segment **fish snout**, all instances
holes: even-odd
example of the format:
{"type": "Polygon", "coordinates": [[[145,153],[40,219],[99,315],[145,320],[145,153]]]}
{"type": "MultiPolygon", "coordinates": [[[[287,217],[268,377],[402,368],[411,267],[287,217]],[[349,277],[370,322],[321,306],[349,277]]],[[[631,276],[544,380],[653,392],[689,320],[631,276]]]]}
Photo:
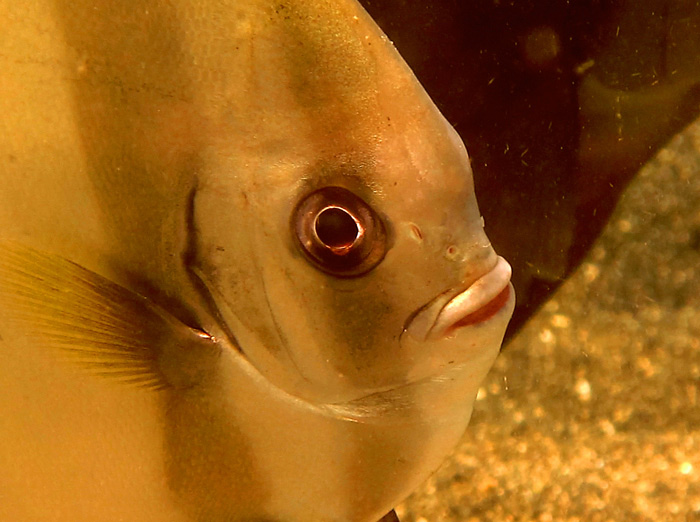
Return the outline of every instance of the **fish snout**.
{"type": "Polygon", "coordinates": [[[458,278],[458,282],[456,286],[468,286],[497,265],[498,256],[481,226],[480,226],[477,232],[471,234],[472,238],[470,241],[462,242],[447,241],[444,245],[443,256],[452,266],[455,271],[458,278]]]}

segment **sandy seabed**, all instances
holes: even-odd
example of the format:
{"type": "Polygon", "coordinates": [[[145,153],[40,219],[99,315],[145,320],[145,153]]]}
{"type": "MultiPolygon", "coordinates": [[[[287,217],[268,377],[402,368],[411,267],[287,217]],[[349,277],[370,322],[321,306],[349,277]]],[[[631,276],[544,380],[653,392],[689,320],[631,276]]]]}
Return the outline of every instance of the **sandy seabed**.
{"type": "Polygon", "coordinates": [[[593,522],[700,521],[700,120],[672,140],[638,175],[622,198],[608,226],[580,268],[504,350],[481,388],[470,427],[452,458],[397,510],[402,522],[486,522],[532,521],[593,522]]]}

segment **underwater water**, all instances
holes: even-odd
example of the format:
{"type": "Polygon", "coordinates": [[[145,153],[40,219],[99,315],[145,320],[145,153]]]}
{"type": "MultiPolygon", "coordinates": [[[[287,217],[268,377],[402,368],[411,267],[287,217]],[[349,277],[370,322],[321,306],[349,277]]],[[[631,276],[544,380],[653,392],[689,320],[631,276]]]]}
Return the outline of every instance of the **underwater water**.
{"type": "Polygon", "coordinates": [[[700,175],[700,121],[694,122],[647,163],[624,193],[607,227],[575,274],[565,283],[502,352],[479,393],[472,422],[454,456],[396,511],[404,522],[574,521],[700,521],[700,410],[698,403],[700,383],[700,175]]]}

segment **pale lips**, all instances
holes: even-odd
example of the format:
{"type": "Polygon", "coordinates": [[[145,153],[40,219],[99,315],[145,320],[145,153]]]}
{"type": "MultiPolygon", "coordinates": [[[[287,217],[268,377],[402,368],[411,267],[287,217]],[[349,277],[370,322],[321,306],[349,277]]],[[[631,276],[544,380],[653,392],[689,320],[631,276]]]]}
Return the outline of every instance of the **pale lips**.
{"type": "Polygon", "coordinates": [[[465,290],[454,297],[441,309],[427,337],[435,339],[449,335],[451,331],[459,327],[473,325],[487,320],[497,313],[508,301],[512,292],[509,282],[511,277],[512,269],[505,259],[499,256],[495,267],[477,280],[465,290]]]}

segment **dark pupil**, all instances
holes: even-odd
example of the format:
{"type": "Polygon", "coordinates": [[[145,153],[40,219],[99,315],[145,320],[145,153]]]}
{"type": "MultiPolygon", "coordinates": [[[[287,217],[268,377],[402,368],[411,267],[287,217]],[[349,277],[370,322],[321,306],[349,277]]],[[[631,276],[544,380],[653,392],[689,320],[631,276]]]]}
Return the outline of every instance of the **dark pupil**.
{"type": "Polygon", "coordinates": [[[333,248],[346,247],[352,245],[358,235],[358,225],[348,212],[338,208],[327,208],[318,215],[315,226],[316,233],[319,239],[327,246],[333,248]]]}

